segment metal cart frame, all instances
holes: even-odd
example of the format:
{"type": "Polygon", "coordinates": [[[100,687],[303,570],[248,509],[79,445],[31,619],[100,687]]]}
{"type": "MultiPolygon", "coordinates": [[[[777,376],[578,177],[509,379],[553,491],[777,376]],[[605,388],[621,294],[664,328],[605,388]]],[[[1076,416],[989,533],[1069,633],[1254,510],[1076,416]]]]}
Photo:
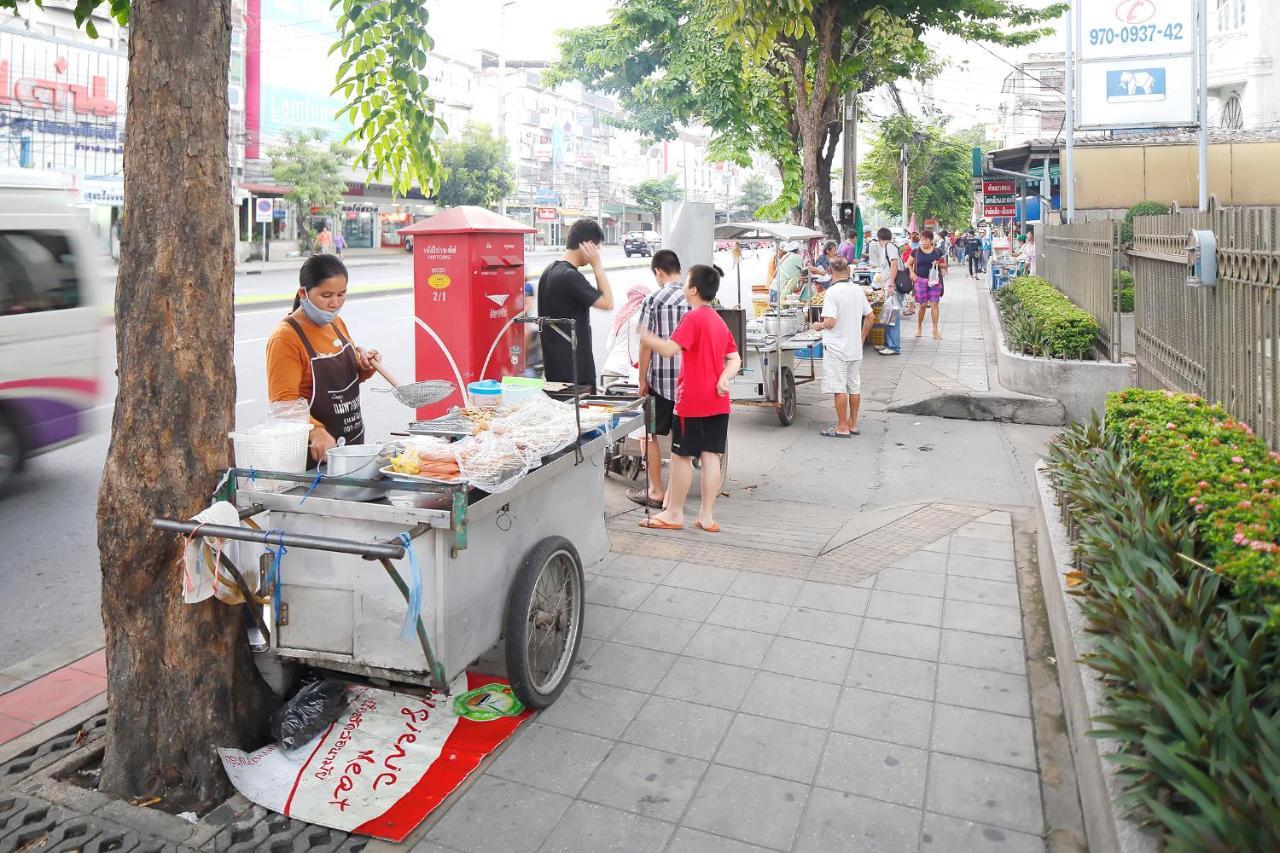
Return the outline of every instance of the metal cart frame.
{"type": "MultiPolygon", "coordinates": [[[[232,469],[224,495],[247,516],[270,512],[269,530],[210,526],[188,521],[156,519],[155,527],[189,536],[208,535],[286,548],[269,592],[279,602],[270,629],[270,648],[277,656],[361,676],[425,685],[447,694],[449,684],[498,641],[505,640],[505,658],[514,691],[528,707],[541,708],[553,703],[568,681],[582,634],[585,599],[584,565],[595,565],[609,552],[603,501],[605,448],[643,423],[634,414],[546,460],[507,492],[489,495],[460,486],[408,483],[394,485],[397,501],[375,503],[260,491],[235,484],[251,472],[232,469]],[[416,616],[416,642],[402,640],[400,633],[415,574],[420,575],[421,606],[416,616]]],[[[311,483],[313,476],[257,471],[254,478],[311,483]]],[[[368,481],[327,478],[332,485],[365,485],[368,481]]]]}

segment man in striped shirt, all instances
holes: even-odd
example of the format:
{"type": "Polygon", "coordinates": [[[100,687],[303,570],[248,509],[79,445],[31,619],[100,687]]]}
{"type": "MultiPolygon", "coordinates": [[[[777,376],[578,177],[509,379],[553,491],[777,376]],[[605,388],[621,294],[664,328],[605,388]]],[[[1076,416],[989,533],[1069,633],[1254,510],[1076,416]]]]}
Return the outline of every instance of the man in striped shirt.
{"type": "MultiPolygon", "coordinates": [[[[671,434],[680,356],[663,357],[642,344],[639,358],[640,394],[651,396],[654,413],[646,446],[647,487],[628,490],[627,497],[637,503],[655,508],[663,507],[666,495],[662,474],[662,452],[657,437],[671,434]]],[[[651,260],[651,269],[660,288],[645,299],[640,312],[639,328],[665,339],[669,338],[690,308],[683,291],[679,258],[673,250],[664,249],[655,253],[651,260]]]]}

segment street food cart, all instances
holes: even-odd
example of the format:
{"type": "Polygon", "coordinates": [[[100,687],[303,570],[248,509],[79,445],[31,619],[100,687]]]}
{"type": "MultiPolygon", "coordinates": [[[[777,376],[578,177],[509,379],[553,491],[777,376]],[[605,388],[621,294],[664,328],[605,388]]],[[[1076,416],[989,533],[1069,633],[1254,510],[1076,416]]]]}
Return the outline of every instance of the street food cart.
{"type": "MultiPolygon", "coordinates": [[[[813,306],[812,295],[804,302],[767,303],[762,309],[752,309],[757,316],[746,325],[744,338],[741,342],[743,368],[730,383],[730,397],[735,404],[774,408],[781,425],[788,426],[794,422],[797,402],[796,387],[816,379],[815,344],[821,337],[809,330],[809,320],[813,306]],[[807,372],[797,375],[797,360],[807,361],[807,372]],[[807,350],[807,357],[797,354],[807,350]]],[[[792,224],[749,222],[717,225],[714,239],[724,243],[757,245],[761,242],[776,244],[795,240],[807,243],[811,252],[824,236],[821,232],[792,224]]],[[[737,308],[744,309],[741,266],[737,270],[737,308]]],[[[753,306],[758,297],[750,299],[753,306]]]]}
{"type": "Polygon", "coordinates": [[[278,658],[388,682],[418,684],[448,693],[449,684],[502,638],[511,686],[527,707],[540,708],[552,703],[566,684],[582,634],[584,570],[606,557],[608,542],[604,518],[603,472],[606,447],[641,425],[638,399],[622,403],[603,425],[584,424],[588,435],[544,459],[506,491],[490,495],[466,483],[433,483],[410,476],[369,480],[231,468],[221,493],[252,526],[234,527],[158,518],[156,527],[185,535],[263,543],[270,551],[260,566],[228,566],[236,579],[259,573],[249,585],[272,603],[253,617],[278,658]],[[402,624],[412,623],[412,640],[403,639],[402,624]],[[281,493],[272,483],[297,484],[281,493]]]}

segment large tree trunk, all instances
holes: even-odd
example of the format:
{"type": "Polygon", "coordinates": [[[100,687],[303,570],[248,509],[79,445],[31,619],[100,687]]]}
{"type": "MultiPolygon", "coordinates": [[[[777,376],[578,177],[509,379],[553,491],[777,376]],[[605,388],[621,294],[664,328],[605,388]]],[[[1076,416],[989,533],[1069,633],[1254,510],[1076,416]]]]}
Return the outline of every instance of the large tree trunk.
{"type": "Polygon", "coordinates": [[[840,147],[842,127],[840,122],[832,122],[827,125],[826,138],[818,165],[817,200],[817,215],[821,228],[825,233],[838,239],[840,232],[833,213],[833,201],[831,188],[832,168],[835,153],[840,147]]]}
{"type": "Polygon", "coordinates": [[[180,537],[151,529],[153,516],[188,518],[207,504],[229,460],[227,435],[234,417],[233,304],[234,258],[227,146],[227,81],[230,39],[229,0],[134,0],[131,6],[124,222],[115,307],[119,387],[98,509],[98,530],[109,683],[108,736],[100,789],[115,796],[162,796],[167,808],[205,808],[229,790],[214,747],[251,745],[262,730],[271,697],[247,650],[242,612],[213,601],[185,606],[180,596],[180,537]]]}

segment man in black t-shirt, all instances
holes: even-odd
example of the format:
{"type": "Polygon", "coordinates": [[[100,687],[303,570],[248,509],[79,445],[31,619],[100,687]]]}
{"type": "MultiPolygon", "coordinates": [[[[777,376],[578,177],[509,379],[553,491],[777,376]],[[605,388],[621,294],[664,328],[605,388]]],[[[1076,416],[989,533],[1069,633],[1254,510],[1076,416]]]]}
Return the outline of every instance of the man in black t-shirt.
{"type": "MultiPolygon", "coordinates": [[[[607,311],[614,307],[612,291],[600,256],[599,245],[603,240],[603,231],[594,220],[580,219],[571,226],[566,241],[566,250],[562,258],[549,265],[540,276],[537,295],[538,314],[543,318],[574,319],[577,338],[577,382],[595,389],[596,379],[589,311],[593,308],[607,311]],[[591,285],[578,269],[586,264],[592,267],[596,286],[591,285]]],[[[540,333],[546,381],[568,383],[573,381],[573,360],[568,328],[546,325],[540,333]]]]}

